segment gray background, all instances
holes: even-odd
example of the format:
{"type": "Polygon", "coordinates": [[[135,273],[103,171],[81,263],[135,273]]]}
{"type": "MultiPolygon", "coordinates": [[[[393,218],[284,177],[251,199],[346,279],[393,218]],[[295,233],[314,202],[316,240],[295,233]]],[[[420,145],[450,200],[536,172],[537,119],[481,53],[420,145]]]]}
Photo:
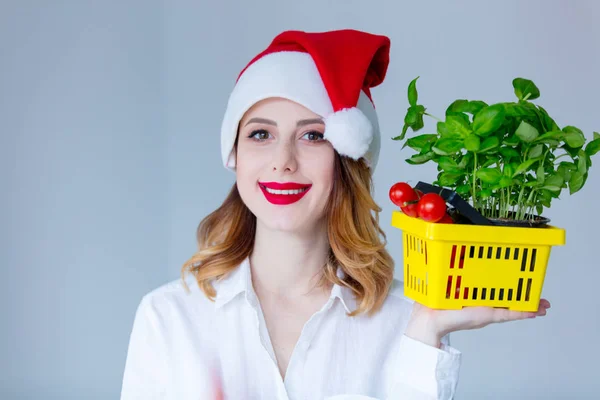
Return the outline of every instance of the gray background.
{"type": "MultiPolygon", "coordinates": [[[[178,276],[181,264],[195,251],[195,229],[200,219],[219,205],[235,179],[220,163],[219,128],[227,97],[239,70],[279,32],[290,28],[317,31],[350,27],[391,36],[392,56],[386,82],[372,92],[381,120],[383,148],[375,177],[377,202],[384,208],[381,217],[392,254],[401,266],[401,233],[388,225],[393,208],[387,197],[388,188],[397,181],[431,180],[435,166],[411,167],[403,161],[411,152],[388,138],[398,134],[407,104],[405,94],[408,81],[420,74],[419,96],[432,114],[441,114],[455,98],[483,99],[489,102],[513,100],[511,80],[518,75],[535,80],[543,93],[539,101],[562,126],[572,124],[581,128],[589,139],[600,127],[598,108],[600,57],[600,1],[418,1],[172,1],[149,0],[143,1],[0,1],[0,240],[2,282],[0,345],[0,399],[117,399],[134,312],[142,294],[178,276]]],[[[571,198],[567,193],[547,213],[555,224],[567,229],[567,246],[553,249],[543,295],[554,303],[548,318],[493,326],[482,330],[456,333],[452,343],[464,353],[458,399],[546,398],[592,398],[600,389],[598,366],[600,324],[596,291],[600,276],[596,250],[600,188],[600,161],[596,161],[584,190],[571,198]]]]}

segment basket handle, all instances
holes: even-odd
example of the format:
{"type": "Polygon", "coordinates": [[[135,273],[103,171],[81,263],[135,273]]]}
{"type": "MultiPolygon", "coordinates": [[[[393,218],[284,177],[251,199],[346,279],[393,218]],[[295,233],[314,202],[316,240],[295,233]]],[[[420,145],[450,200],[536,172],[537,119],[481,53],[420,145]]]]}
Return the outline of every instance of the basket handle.
{"type": "Polygon", "coordinates": [[[446,202],[450,204],[466,218],[472,223],[478,225],[495,225],[495,223],[491,221],[474,208],[457,193],[449,189],[419,181],[415,187],[415,188],[425,193],[435,193],[440,195],[446,202]]]}

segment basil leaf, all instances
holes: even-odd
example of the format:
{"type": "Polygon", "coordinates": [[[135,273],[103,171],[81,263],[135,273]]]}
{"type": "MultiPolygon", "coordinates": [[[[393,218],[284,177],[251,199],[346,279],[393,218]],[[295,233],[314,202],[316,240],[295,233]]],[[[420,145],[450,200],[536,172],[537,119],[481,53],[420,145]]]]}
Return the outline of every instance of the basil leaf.
{"type": "Polygon", "coordinates": [[[483,140],[483,141],[479,150],[480,153],[487,152],[494,149],[500,145],[500,139],[496,136],[490,136],[483,140]]]}
{"type": "Polygon", "coordinates": [[[482,168],[488,167],[492,165],[497,164],[499,161],[499,157],[495,156],[487,156],[481,167],[482,168]]]}
{"type": "Polygon", "coordinates": [[[503,103],[504,110],[507,117],[516,117],[520,119],[524,117],[531,118],[535,118],[536,116],[535,112],[531,109],[522,104],[514,103],[503,103]]]}
{"type": "Polygon", "coordinates": [[[500,104],[498,104],[482,108],[475,116],[472,127],[472,129],[480,136],[486,136],[500,128],[504,121],[505,115],[504,107],[500,104]]]}
{"type": "Polygon", "coordinates": [[[543,124],[546,129],[546,130],[551,131],[560,130],[560,129],[554,120],[552,119],[544,108],[538,105],[537,107],[542,115],[543,117],[543,124]]]}
{"type": "Polygon", "coordinates": [[[544,148],[545,147],[541,144],[538,144],[529,149],[529,151],[527,157],[530,158],[536,158],[541,156],[543,152],[544,148]]]}
{"type": "Polygon", "coordinates": [[[450,105],[446,110],[446,114],[447,116],[453,113],[462,113],[466,111],[469,101],[464,99],[460,99],[456,100],[452,103],[450,105]]]}
{"type": "Polygon", "coordinates": [[[512,184],[512,179],[508,176],[502,176],[498,184],[498,188],[503,188],[510,187],[512,184]]]}
{"type": "Polygon", "coordinates": [[[583,186],[585,182],[585,173],[579,170],[572,174],[572,175],[569,181],[569,191],[571,195],[575,193],[580,190],[583,186]]]}
{"type": "Polygon", "coordinates": [[[574,148],[565,143],[561,146],[559,147],[563,149],[573,158],[577,157],[578,151],[579,153],[580,148],[574,148]]]}
{"type": "Polygon", "coordinates": [[[469,101],[467,108],[464,112],[470,113],[470,114],[474,115],[478,113],[483,108],[488,106],[485,102],[476,100],[474,101],[469,101]]]}
{"type": "Polygon", "coordinates": [[[542,215],[543,211],[543,205],[541,204],[537,204],[536,207],[536,211],[538,215],[542,215]]]}
{"type": "Polygon", "coordinates": [[[586,154],[591,157],[600,151],[600,137],[597,138],[591,141],[586,145],[585,150],[586,154]]]}
{"type": "Polygon", "coordinates": [[[547,177],[545,181],[545,185],[552,186],[556,186],[560,188],[562,188],[565,182],[565,181],[561,175],[557,174],[552,174],[547,177]]]}
{"type": "Polygon", "coordinates": [[[458,186],[455,191],[457,193],[461,195],[468,195],[470,192],[471,188],[470,184],[464,184],[459,186],[458,186]]]}
{"type": "Polygon", "coordinates": [[[476,171],[476,177],[482,181],[489,184],[495,184],[499,182],[502,177],[502,173],[498,169],[494,168],[483,168],[476,171]]]}
{"type": "Polygon", "coordinates": [[[513,177],[518,175],[528,170],[535,162],[539,161],[539,159],[529,159],[519,165],[515,171],[515,174],[514,172],[513,177]]]}
{"type": "Polygon", "coordinates": [[[515,133],[522,141],[527,142],[531,142],[536,139],[539,135],[538,131],[535,127],[524,121],[521,122],[515,133]]]}
{"type": "Polygon", "coordinates": [[[519,100],[532,100],[540,97],[540,92],[536,85],[530,80],[522,78],[515,78],[512,83],[514,88],[514,92],[519,100]]]}
{"type": "Polygon", "coordinates": [[[414,131],[418,131],[420,129],[424,126],[423,120],[423,116],[425,111],[425,107],[421,105],[413,106],[408,108],[407,113],[404,120],[405,124],[409,125],[414,131]]]}
{"type": "Polygon", "coordinates": [[[465,168],[461,168],[458,164],[453,158],[446,156],[442,156],[437,160],[438,164],[443,170],[448,171],[457,172],[465,168]]]}
{"type": "Polygon", "coordinates": [[[542,163],[540,163],[536,172],[537,181],[539,184],[543,184],[545,180],[545,172],[544,167],[542,163]]]}
{"type": "Polygon", "coordinates": [[[577,170],[577,168],[575,164],[571,162],[561,162],[558,167],[557,169],[557,173],[562,177],[563,181],[569,181],[571,177],[573,172],[577,170]]]}
{"type": "Polygon", "coordinates": [[[466,137],[464,141],[464,145],[467,151],[474,152],[478,152],[479,150],[481,145],[481,141],[479,137],[475,134],[471,134],[466,137]]]}
{"type": "Polygon", "coordinates": [[[511,147],[501,147],[499,151],[502,156],[507,160],[509,160],[512,158],[517,158],[521,156],[521,154],[515,149],[511,147]]]}
{"type": "Polygon", "coordinates": [[[459,180],[465,176],[465,174],[461,172],[442,172],[438,178],[439,183],[440,181],[441,186],[452,186],[456,184],[459,180]]]}
{"type": "Polygon", "coordinates": [[[545,185],[541,188],[554,192],[560,192],[562,188],[558,186],[549,185],[545,185]]]}
{"type": "Polygon", "coordinates": [[[430,160],[434,158],[435,154],[432,152],[427,152],[429,153],[421,154],[416,154],[405,160],[408,163],[412,165],[416,165],[423,164],[430,160]]]}
{"type": "Polygon", "coordinates": [[[492,192],[491,189],[484,189],[480,191],[479,192],[479,197],[480,199],[484,199],[488,198],[492,196],[492,192]]]}
{"type": "Polygon", "coordinates": [[[515,163],[511,163],[509,164],[504,164],[504,169],[503,174],[508,177],[511,178],[512,178],[516,169],[515,163]]]}
{"type": "Polygon", "coordinates": [[[573,126],[567,126],[562,129],[565,134],[565,141],[570,147],[574,148],[578,148],[582,147],[585,142],[585,136],[581,130],[573,126]]]}
{"type": "Polygon", "coordinates": [[[463,148],[463,142],[462,140],[443,138],[438,140],[433,146],[432,149],[436,154],[443,155],[452,155],[456,153],[463,148]]]}
{"type": "Polygon", "coordinates": [[[440,121],[440,122],[437,123],[437,131],[439,136],[443,138],[448,136],[448,131],[445,123],[440,121]]]}
{"type": "Polygon", "coordinates": [[[554,131],[547,132],[540,135],[533,141],[536,143],[544,143],[552,145],[558,145],[557,141],[565,141],[566,135],[565,133],[560,130],[552,130],[554,131]]]}
{"type": "Polygon", "coordinates": [[[409,104],[414,108],[417,104],[418,95],[416,87],[416,81],[420,78],[418,77],[411,81],[408,87],[408,98],[409,104]]]}
{"type": "Polygon", "coordinates": [[[503,140],[503,144],[510,146],[517,146],[520,142],[520,140],[518,136],[514,134],[512,134],[507,138],[503,140]]]}
{"type": "Polygon", "coordinates": [[[487,106],[486,102],[480,101],[471,101],[460,99],[455,101],[448,107],[446,111],[446,116],[455,113],[468,113],[474,115],[478,113],[481,109],[487,106]]]}
{"type": "Polygon", "coordinates": [[[472,167],[473,161],[473,153],[468,152],[464,155],[463,155],[458,165],[460,167],[458,168],[464,169],[468,167],[472,167]]]}
{"type": "Polygon", "coordinates": [[[422,135],[416,136],[411,138],[406,141],[405,146],[407,146],[415,150],[420,151],[426,144],[430,142],[434,142],[437,138],[437,134],[424,134],[422,135]]]}
{"type": "Polygon", "coordinates": [[[460,113],[461,114],[454,114],[448,115],[445,122],[445,126],[447,130],[447,134],[454,137],[463,138],[467,136],[472,131],[468,117],[464,114],[460,113]]]}

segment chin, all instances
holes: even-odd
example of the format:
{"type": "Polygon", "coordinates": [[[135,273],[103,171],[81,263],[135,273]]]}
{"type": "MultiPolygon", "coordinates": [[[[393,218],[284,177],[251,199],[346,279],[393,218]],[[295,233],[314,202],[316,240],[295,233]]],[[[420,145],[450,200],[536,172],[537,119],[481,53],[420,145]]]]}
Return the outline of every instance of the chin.
{"type": "Polygon", "coordinates": [[[304,231],[310,226],[314,225],[314,222],[307,219],[305,213],[287,212],[274,212],[271,210],[262,210],[262,212],[255,214],[257,218],[257,222],[270,230],[291,233],[304,231]]]}

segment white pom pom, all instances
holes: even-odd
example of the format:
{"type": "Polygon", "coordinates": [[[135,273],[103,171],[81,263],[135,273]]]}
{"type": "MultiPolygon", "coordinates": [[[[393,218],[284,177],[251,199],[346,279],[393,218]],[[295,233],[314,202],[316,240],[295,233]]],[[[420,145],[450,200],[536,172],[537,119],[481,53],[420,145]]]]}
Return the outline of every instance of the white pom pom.
{"type": "Polygon", "coordinates": [[[339,154],[347,156],[357,160],[366,154],[373,139],[373,128],[370,122],[359,108],[354,107],[341,110],[334,113],[325,118],[325,127],[324,138],[328,140],[339,154]]]}

